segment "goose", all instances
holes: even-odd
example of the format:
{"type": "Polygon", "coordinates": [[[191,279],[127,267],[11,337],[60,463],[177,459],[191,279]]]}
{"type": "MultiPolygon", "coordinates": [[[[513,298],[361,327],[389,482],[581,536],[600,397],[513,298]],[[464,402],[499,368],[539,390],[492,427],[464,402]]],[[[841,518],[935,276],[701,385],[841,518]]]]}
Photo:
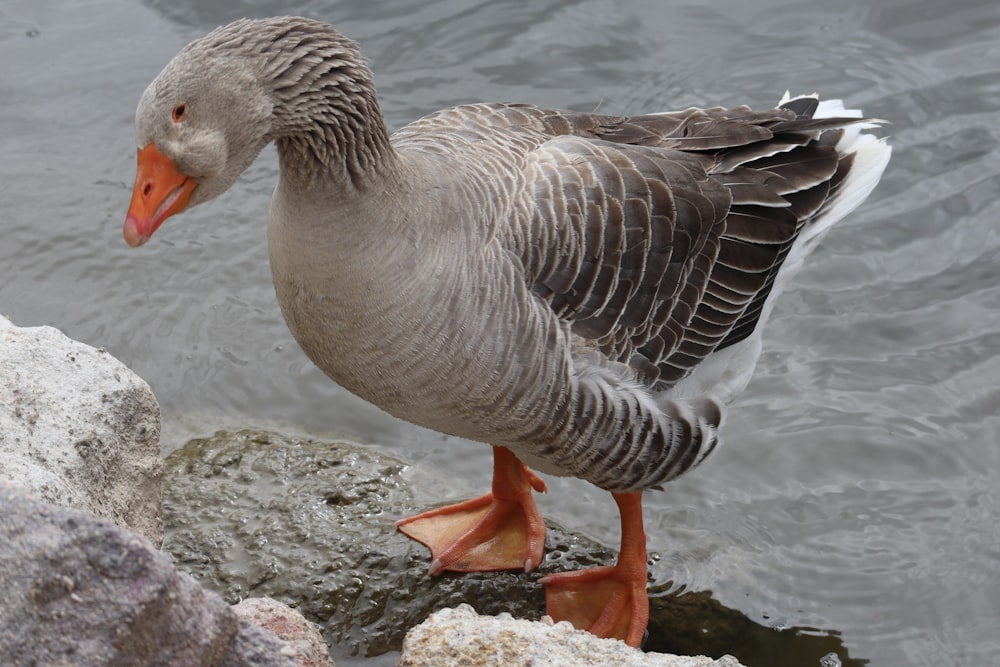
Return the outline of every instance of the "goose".
{"type": "Polygon", "coordinates": [[[612,493],[621,517],[621,543],[616,564],[543,576],[549,616],[638,647],[648,624],[646,539],[642,514],[642,494],[696,467],[719,444],[725,406],[746,387],[761,350],[761,332],[776,298],[824,234],[868,197],[891,156],[887,142],[865,131],[879,125],[834,100],[785,94],[775,109],[705,108],[624,117],[548,109],[525,104],[477,103],[440,110],[388,134],[369,69],[356,44],[325,23],[296,16],[232,22],[185,46],[144,91],[136,111],[137,175],[122,234],[131,247],[143,245],[167,218],[225,193],[271,141],[276,144],[280,172],[267,220],[269,257],[276,295],[285,321],[304,353],[336,383],[400,419],[493,447],[492,492],[399,521],[398,529],[431,549],[431,572],[512,569],[533,570],[542,561],[546,527],[532,497],[547,488],[536,472],[580,478],[612,493]]]}

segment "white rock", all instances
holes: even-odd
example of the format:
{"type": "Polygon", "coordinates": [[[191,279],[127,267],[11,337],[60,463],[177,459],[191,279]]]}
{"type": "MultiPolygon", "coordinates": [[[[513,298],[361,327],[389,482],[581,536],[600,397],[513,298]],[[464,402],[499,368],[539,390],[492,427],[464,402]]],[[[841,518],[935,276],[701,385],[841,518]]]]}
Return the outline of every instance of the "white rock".
{"type": "Polygon", "coordinates": [[[160,510],[162,463],[159,452],[160,408],[147,383],[105,351],[74,341],[52,327],[19,328],[0,316],[0,478],[21,487],[50,504],[83,510],[144,536],[158,546],[162,541],[162,520],[160,510]]]}
{"type": "Polygon", "coordinates": [[[617,667],[743,667],[736,659],[728,655],[716,660],[702,656],[691,657],[656,653],[644,653],[618,640],[600,639],[586,632],[574,629],[568,622],[553,624],[548,617],[539,622],[514,619],[505,613],[498,616],[479,616],[471,606],[463,604],[453,609],[444,609],[434,614],[407,634],[403,644],[399,667],[563,667],[592,667],[613,665],[617,667]]]}

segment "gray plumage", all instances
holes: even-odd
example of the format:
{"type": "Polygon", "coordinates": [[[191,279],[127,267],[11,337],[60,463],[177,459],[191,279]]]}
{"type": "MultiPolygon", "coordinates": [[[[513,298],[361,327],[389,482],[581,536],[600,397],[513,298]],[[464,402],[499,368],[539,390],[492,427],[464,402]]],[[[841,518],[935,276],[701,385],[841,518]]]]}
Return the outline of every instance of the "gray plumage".
{"type": "Polygon", "coordinates": [[[473,104],[442,110],[400,129],[389,140],[370,75],[355,44],[324,24],[304,19],[284,18],[232,23],[187,46],[148,88],[137,113],[138,146],[152,142],[198,183],[191,204],[213,198],[229,187],[269,141],[277,143],[281,172],[269,218],[269,249],[276,292],[288,325],[305,353],[337,383],[401,418],[451,434],[510,448],[528,464],[551,473],[580,477],[610,491],[656,487],[698,464],[716,445],[724,406],[747,383],[760,350],[760,331],[775,297],[825,231],[865,199],[890,157],[887,145],[865,133],[861,115],[811,97],[787,99],[776,110],[698,109],[630,117],[614,117],[509,104],[473,104]],[[169,123],[170,110],[183,101],[191,110],[185,124],[169,123]]]}

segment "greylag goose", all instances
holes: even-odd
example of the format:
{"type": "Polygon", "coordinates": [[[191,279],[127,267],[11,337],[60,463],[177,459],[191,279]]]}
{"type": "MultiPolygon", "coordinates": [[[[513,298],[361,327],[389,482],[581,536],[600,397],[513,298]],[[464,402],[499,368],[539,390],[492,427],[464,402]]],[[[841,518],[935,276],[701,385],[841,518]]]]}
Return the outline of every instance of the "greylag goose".
{"type": "Polygon", "coordinates": [[[286,17],[233,22],[184,47],[144,91],[136,115],[138,172],[123,234],[130,246],[143,245],[166,218],[223,194],[272,140],[278,148],[280,175],[269,214],[268,243],[274,285],[284,318],[303,351],[335,382],[398,417],[438,431],[493,445],[494,464],[492,493],[400,521],[399,529],[432,549],[431,572],[534,568],[542,560],[545,528],[532,496],[546,485],[528,466],[545,473],[578,477],[612,493],[620,509],[622,537],[617,565],[543,577],[549,615],[638,646],[648,621],[646,542],[642,519],[641,495],[695,467],[718,445],[724,406],[746,386],[760,352],[761,330],[776,297],[824,233],[868,197],[889,160],[890,148],[863,130],[874,126],[837,102],[787,95],[774,110],[708,108],[625,117],[544,109],[524,104],[470,104],[438,111],[388,135],[370,73],[355,43],[320,21],[286,17]]]}

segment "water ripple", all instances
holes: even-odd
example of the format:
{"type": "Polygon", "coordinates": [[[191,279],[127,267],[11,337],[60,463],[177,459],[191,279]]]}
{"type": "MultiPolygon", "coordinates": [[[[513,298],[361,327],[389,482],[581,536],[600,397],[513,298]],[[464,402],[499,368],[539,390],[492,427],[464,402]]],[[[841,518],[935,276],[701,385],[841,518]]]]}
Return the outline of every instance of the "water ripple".
{"type": "MultiPolygon", "coordinates": [[[[0,311],[20,324],[54,324],[79,339],[108,348],[150,381],[162,405],[168,434],[179,422],[210,432],[220,422],[286,421],[301,429],[342,432],[415,461],[415,471],[464,480],[446,492],[457,496],[488,485],[489,449],[399,423],[329,382],[296,348],[277,310],[267,266],[264,221],[277,167],[271,151],[225,197],[166,224],[152,244],[134,251],[121,243],[121,224],[134,167],[133,109],[146,83],[186,41],[238,16],[300,13],[331,21],[362,43],[373,65],[388,123],[394,127],[447,104],[482,99],[525,101],[567,108],[627,113],[710,104],[772,104],[785,89],[834,96],[885,120],[895,156],[870,201],[832,232],[781,300],[768,327],[759,371],[724,425],[725,445],[696,471],[646,498],[655,585],[713,597],[764,626],[829,635],[854,657],[844,665],[995,665],[1000,654],[1000,547],[995,519],[1000,509],[1000,281],[1000,171],[1000,15],[995,0],[763,1],[754,2],[553,0],[535,3],[404,0],[392,3],[330,3],[319,0],[148,0],[144,3],[9,0],[0,11],[0,63],[19,63],[2,71],[4,160],[0,167],[0,311]]],[[[550,493],[539,500],[545,513],[610,545],[617,542],[617,516],[608,495],[575,480],[550,480],[550,493]]],[[[775,665],[775,655],[764,650],[746,657],[747,664],[775,665]]]]}

